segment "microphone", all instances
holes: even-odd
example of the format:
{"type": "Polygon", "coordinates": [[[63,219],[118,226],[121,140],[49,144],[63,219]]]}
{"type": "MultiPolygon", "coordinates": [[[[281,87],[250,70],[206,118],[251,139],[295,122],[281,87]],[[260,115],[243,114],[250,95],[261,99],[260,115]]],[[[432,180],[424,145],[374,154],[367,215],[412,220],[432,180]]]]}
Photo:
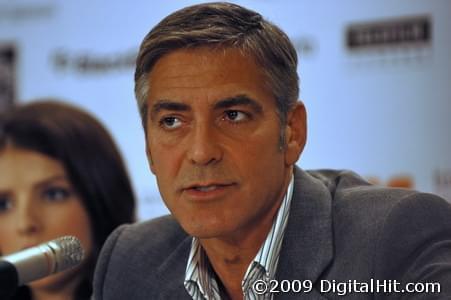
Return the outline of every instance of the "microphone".
{"type": "Polygon", "coordinates": [[[13,294],[16,288],[27,283],[68,269],[77,265],[83,260],[84,252],[80,242],[76,237],[70,236],[64,236],[53,240],[6,256],[0,257],[0,295],[9,295],[13,294]]]}

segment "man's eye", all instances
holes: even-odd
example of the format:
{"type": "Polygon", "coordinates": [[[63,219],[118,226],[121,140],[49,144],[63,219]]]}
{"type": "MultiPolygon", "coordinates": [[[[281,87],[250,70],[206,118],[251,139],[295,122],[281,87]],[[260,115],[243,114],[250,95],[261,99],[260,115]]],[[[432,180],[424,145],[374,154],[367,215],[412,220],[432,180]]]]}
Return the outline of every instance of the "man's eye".
{"type": "Polygon", "coordinates": [[[229,121],[238,122],[243,121],[249,118],[249,116],[245,113],[240,111],[232,110],[228,110],[230,111],[226,111],[225,114],[224,119],[228,120],[229,121]]]}
{"type": "Polygon", "coordinates": [[[1,195],[0,196],[0,213],[6,212],[8,210],[12,207],[12,202],[7,196],[1,195]]]}
{"type": "Polygon", "coordinates": [[[178,118],[174,117],[164,117],[164,118],[160,120],[160,125],[165,128],[170,129],[175,129],[181,126],[182,123],[178,118]]]}
{"type": "Polygon", "coordinates": [[[45,200],[52,202],[60,202],[65,200],[71,196],[71,191],[65,188],[57,187],[51,187],[44,190],[42,195],[45,200]]]}

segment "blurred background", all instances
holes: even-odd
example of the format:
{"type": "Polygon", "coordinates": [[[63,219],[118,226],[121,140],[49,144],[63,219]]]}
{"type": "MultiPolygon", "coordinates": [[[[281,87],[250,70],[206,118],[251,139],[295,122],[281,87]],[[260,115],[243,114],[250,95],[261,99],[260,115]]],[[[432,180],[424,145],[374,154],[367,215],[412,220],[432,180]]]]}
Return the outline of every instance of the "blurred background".
{"type": "MultiPolygon", "coordinates": [[[[382,185],[406,187],[439,194],[451,202],[451,0],[348,0],[336,1],[278,0],[245,0],[233,2],[255,10],[287,32],[298,50],[300,64],[298,69],[301,80],[301,99],[306,105],[308,113],[308,139],[306,148],[298,164],[305,169],[329,168],[352,169],[373,182],[382,185]]],[[[119,145],[125,160],[139,201],[138,213],[140,220],[167,213],[159,195],[155,179],[148,169],[144,148],[144,138],[133,91],[134,60],[143,37],[162,18],[176,9],[203,1],[100,1],[0,0],[0,111],[11,105],[44,97],[60,98],[77,105],[94,114],[106,125],[119,145]]]]}

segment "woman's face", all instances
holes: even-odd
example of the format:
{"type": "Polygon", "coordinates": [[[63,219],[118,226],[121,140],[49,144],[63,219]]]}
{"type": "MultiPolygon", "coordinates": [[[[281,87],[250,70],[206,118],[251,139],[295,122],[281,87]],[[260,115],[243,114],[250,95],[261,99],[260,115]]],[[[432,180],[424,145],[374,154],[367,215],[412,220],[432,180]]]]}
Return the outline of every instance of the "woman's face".
{"type": "MultiPolygon", "coordinates": [[[[66,235],[72,235],[78,237],[82,244],[85,251],[85,257],[89,257],[92,251],[93,238],[88,214],[70,181],[62,164],[58,161],[37,152],[8,146],[0,151],[0,254],[5,255],[66,235]]],[[[32,288],[49,288],[54,289],[71,281],[79,279],[80,270],[76,268],[70,271],[63,272],[32,283],[32,288]]]]}

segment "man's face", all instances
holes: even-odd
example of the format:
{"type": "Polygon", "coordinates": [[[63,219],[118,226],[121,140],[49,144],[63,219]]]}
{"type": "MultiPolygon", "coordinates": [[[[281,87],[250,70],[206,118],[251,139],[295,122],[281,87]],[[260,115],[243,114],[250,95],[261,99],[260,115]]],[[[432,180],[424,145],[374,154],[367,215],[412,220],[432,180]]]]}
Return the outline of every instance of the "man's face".
{"type": "Polygon", "coordinates": [[[257,232],[262,222],[271,223],[289,182],[292,164],[296,161],[303,146],[282,148],[279,142],[281,132],[293,136],[289,125],[282,129],[278,118],[275,100],[270,91],[264,87],[264,80],[259,68],[252,59],[245,57],[236,49],[216,50],[201,48],[177,50],[164,56],[158,60],[149,76],[150,90],[148,99],[147,146],[151,169],[156,176],[160,192],[168,208],[188,234],[202,238],[231,237],[257,232]]]}

